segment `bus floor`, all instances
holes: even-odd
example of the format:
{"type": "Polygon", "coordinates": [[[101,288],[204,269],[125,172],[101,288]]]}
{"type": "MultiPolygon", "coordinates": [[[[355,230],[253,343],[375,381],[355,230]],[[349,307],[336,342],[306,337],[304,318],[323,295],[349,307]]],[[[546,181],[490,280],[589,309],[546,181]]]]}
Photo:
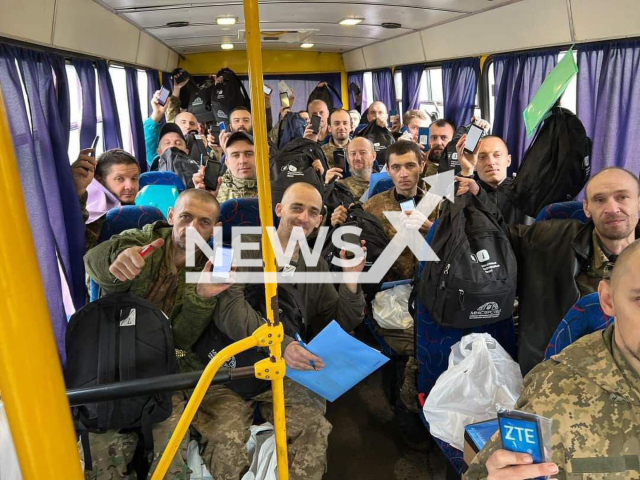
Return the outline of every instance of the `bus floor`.
{"type": "Polygon", "coordinates": [[[328,459],[328,471],[323,480],[446,480],[447,460],[436,445],[432,442],[422,446],[427,448],[414,448],[419,446],[408,444],[394,415],[394,410],[383,390],[383,369],[380,369],[334,402],[327,405],[327,418],[334,426],[329,438],[328,459]]]}

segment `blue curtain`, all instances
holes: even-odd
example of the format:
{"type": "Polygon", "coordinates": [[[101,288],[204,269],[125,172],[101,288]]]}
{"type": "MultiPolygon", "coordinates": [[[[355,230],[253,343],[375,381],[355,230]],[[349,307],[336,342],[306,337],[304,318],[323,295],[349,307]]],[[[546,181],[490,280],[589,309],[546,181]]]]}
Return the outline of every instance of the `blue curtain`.
{"type": "Polygon", "coordinates": [[[402,109],[404,113],[410,110],[418,109],[419,105],[419,98],[420,82],[425,69],[424,63],[417,65],[406,65],[401,68],[402,78],[402,109]]]}
{"type": "Polygon", "coordinates": [[[173,91],[173,80],[170,72],[162,72],[162,86],[163,86],[171,91],[173,91]]]}
{"type": "Polygon", "coordinates": [[[536,135],[527,138],[523,118],[523,112],[537,92],[543,81],[557,63],[559,49],[554,49],[541,52],[497,56],[494,60],[495,84],[495,116],[493,124],[493,134],[499,136],[505,140],[512,158],[512,163],[509,169],[509,174],[516,172],[524,153],[536,135]]]}
{"type": "Polygon", "coordinates": [[[149,98],[148,111],[149,117],[153,111],[152,105],[150,100],[156,91],[160,90],[160,83],[159,72],[156,70],[146,70],[147,80],[147,90],[149,98]]]}
{"type": "Polygon", "coordinates": [[[64,57],[53,54],[47,55],[55,74],[56,92],[58,107],[58,112],[62,126],[64,138],[65,150],[68,150],[69,137],[70,131],[70,98],[68,84],[68,79],[66,71],[66,61],[64,57]]]}
{"type": "Polygon", "coordinates": [[[135,155],[140,167],[141,173],[146,172],[147,170],[145,141],[140,103],[137,79],[137,69],[130,67],[125,67],[127,84],[127,90],[129,109],[129,115],[133,140],[135,155]]]}
{"type": "Polygon", "coordinates": [[[116,148],[122,148],[123,144],[121,134],[120,124],[117,107],[116,99],[112,82],[105,60],[99,60],[96,64],[101,105],[103,126],[104,144],[105,151],[116,148]]]}
{"type": "Polygon", "coordinates": [[[640,41],[627,41],[602,44],[578,46],[578,114],[585,126],[588,136],[593,139],[592,166],[592,174],[610,166],[624,167],[637,175],[640,171],[640,90],[640,41]]]}
{"type": "Polygon", "coordinates": [[[391,69],[384,69],[372,72],[373,84],[373,91],[374,101],[381,101],[386,105],[388,110],[396,109],[395,92],[392,73],[391,74],[391,69]]]}
{"type": "Polygon", "coordinates": [[[480,70],[479,63],[479,58],[467,58],[442,63],[442,68],[444,111],[444,118],[448,120],[457,126],[469,124],[474,114],[475,101],[480,70]]]}
{"type": "Polygon", "coordinates": [[[84,279],[84,271],[81,266],[84,248],[83,235],[84,228],[70,170],[63,124],[58,113],[58,100],[55,90],[52,65],[45,54],[0,44],[0,85],[3,91],[16,155],[22,188],[48,306],[59,354],[64,364],[65,360],[64,341],[67,323],[63,301],[62,286],[58,258],[61,263],[64,276],[68,279],[76,307],[82,306],[83,298],[82,286],[84,279]],[[20,75],[23,79],[27,100],[23,97],[20,75]],[[74,278],[78,272],[78,264],[82,273],[74,278]],[[31,127],[27,113],[28,107],[31,120],[31,127]],[[16,66],[17,59],[20,71],[16,66]]]}
{"type": "MultiPolygon", "coordinates": [[[[363,95],[364,93],[364,74],[361,72],[357,73],[352,73],[348,74],[347,80],[347,84],[351,86],[351,83],[355,83],[360,89],[363,95]]],[[[356,98],[354,93],[349,90],[349,109],[356,109],[356,98]]],[[[360,109],[360,113],[362,113],[362,103],[360,109]]]]}
{"type": "Polygon", "coordinates": [[[88,60],[76,59],[72,59],[72,63],[76,70],[78,75],[82,90],[82,118],[80,132],[80,149],[90,148],[96,135],[97,127],[96,104],[96,77],[94,67],[92,62],[88,60]]]}

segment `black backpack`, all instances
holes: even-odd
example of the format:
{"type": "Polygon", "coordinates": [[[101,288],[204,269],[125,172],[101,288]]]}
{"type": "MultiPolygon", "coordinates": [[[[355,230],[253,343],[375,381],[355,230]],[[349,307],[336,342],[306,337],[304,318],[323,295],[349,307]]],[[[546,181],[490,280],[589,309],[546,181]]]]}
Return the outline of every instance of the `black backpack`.
{"type": "Polygon", "coordinates": [[[585,186],[590,176],[590,159],[592,142],[579,118],[570,111],[560,107],[553,107],[551,116],[545,120],[534,141],[526,151],[514,182],[503,189],[516,206],[530,216],[535,217],[544,207],[553,203],[573,200],[585,186]]]}
{"type": "Polygon", "coordinates": [[[326,86],[318,86],[313,90],[308,98],[307,103],[307,110],[310,103],[316,100],[322,100],[327,106],[330,113],[336,108],[342,108],[341,95],[331,85],[327,84],[326,86]],[[334,100],[337,100],[338,105],[334,106],[334,100]]]}
{"type": "Polygon", "coordinates": [[[395,142],[393,135],[387,128],[380,127],[375,120],[371,122],[360,132],[355,136],[366,138],[372,142],[374,146],[376,154],[376,159],[380,167],[386,163],[386,150],[388,146],[395,142]]]}
{"type": "Polygon", "coordinates": [[[436,322],[445,327],[470,328],[494,323],[512,316],[517,283],[517,262],[508,238],[501,225],[479,199],[470,193],[457,197],[454,204],[446,202],[431,245],[440,262],[425,262],[417,287],[420,300],[436,322]]]}
{"type": "Polygon", "coordinates": [[[327,208],[329,217],[338,206],[342,205],[349,209],[350,204],[355,204],[356,202],[352,192],[345,186],[337,182],[336,176],[329,184],[324,184],[323,203],[327,208]]]}
{"type": "Polygon", "coordinates": [[[327,170],[326,161],[320,145],[316,142],[303,138],[297,138],[292,141],[271,158],[271,177],[272,195],[274,203],[280,203],[285,190],[292,184],[300,182],[305,182],[315,186],[322,196],[324,189],[324,183],[322,177],[313,169],[312,165],[315,159],[320,159],[327,170]]]}
{"type": "Polygon", "coordinates": [[[222,68],[215,76],[223,78],[223,82],[215,85],[213,89],[212,102],[217,102],[225,107],[228,114],[235,108],[242,106],[250,110],[251,106],[249,96],[242,82],[236,74],[230,68],[222,68]]]}
{"type": "MultiPolygon", "coordinates": [[[[295,333],[300,334],[303,339],[307,340],[307,326],[306,311],[301,293],[291,284],[278,284],[278,306],[279,318],[282,323],[286,335],[294,337],[295,333]]],[[[203,334],[193,346],[193,350],[201,362],[206,365],[221,350],[234,342],[211,322],[209,329],[203,334]]],[[[254,377],[232,381],[228,387],[245,399],[250,399],[269,389],[271,383],[254,377]]],[[[223,366],[232,369],[252,366],[257,362],[268,357],[268,349],[254,348],[230,358],[223,366]]],[[[266,320],[266,302],[264,284],[248,284],[244,293],[246,302],[266,320]]]]}
{"type": "Polygon", "coordinates": [[[290,112],[284,116],[285,117],[280,120],[277,141],[277,148],[282,149],[283,148],[294,139],[303,137],[306,126],[306,121],[299,114],[290,112]]]}
{"type": "Polygon", "coordinates": [[[150,168],[151,171],[171,171],[177,174],[184,183],[187,189],[194,188],[193,180],[193,176],[199,169],[199,163],[194,160],[181,150],[175,147],[166,150],[162,155],[155,158],[150,168]]]}
{"type": "MultiPolygon", "coordinates": [[[[144,299],[125,293],[119,293],[102,298],[88,304],[76,312],[70,319],[66,334],[66,347],[67,361],[65,369],[65,382],[68,389],[110,384],[130,380],[155,377],[177,373],[177,369],[170,321],[159,309],[144,299]]],[[[149,395],[84,405],[73,408],[73,418],[79,431],[103,433],[111,429],[137,429],[146,455],[153,451],[152,425],[166,420],[172,413],[171,392],[149,395]]]]}

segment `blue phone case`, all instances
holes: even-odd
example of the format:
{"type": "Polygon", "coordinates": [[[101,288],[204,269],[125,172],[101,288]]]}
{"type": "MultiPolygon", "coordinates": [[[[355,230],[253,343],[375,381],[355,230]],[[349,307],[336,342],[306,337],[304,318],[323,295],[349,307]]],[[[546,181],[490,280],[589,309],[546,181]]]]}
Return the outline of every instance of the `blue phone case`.
{"type": "Polygon", "coordinates": [[[420,127],[419,130],[418,139],[418,143],[426,147],[427,146],[429,145],[430,129],[429,127],[420,127]]]}
{"type": "Polygon", "coordinates": [[[221,130],[226,130],[226,126],[224,122],[220,122],[219,125],[220,130],[223,131],[221,130]]]}
{"type": "Polygon", "coordinates": [[[499,415],[498,419],[503,448],[512,452],[529,454],[533,459],[533,463],[540,463],[544,462],[543,449],[539,424],[536,418],[532,416],[532,419],[520,418],[516,418],[513,416],[499,415]]]}

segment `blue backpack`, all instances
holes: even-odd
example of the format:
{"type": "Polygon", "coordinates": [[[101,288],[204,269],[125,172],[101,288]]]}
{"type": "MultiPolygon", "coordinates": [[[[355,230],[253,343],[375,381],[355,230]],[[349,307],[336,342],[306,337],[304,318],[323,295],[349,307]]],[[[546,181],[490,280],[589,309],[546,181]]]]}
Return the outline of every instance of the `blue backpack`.
{"type": "Polygon", "coordinates": [[[288,143],[297,138],[302,138],[306,127],[306,121],[298,113],[289,113],[280,121],[277,142],[277,146],[278,150],[283,149],[288,143]]]}

